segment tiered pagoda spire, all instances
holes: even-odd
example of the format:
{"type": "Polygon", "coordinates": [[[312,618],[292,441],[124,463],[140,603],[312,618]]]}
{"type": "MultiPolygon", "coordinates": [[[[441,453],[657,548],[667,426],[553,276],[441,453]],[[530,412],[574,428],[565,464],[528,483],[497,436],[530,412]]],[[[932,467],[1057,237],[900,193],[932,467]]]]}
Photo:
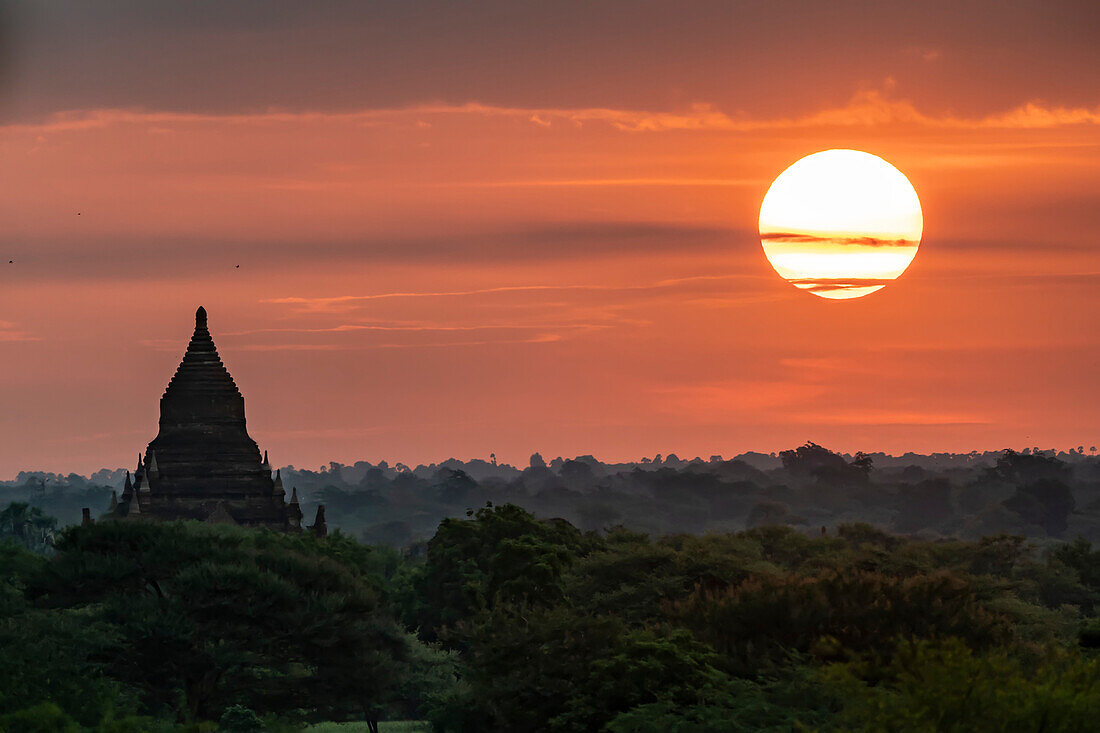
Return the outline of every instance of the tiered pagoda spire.
{"type": "MultiPolygon", "coordinates": [[[[121,496],[110,515],[115,517],[140,516],[156,519],[192,519],[268,527],[288,531],[301,531],[301,515],[296,492],[288,505],[279,472],[273,479],[266,451],[262,457],[256,443],[247,435],[243,397],[221,360],[209,330],[206,310],[200,306],[196,312],[194,330],[184,356],[160,400],[159,432],[139,458],[132,482],[128,471],[121,496]]],[[[320,514],[320,526],[325,526],[323,509],[320,514]]]]}

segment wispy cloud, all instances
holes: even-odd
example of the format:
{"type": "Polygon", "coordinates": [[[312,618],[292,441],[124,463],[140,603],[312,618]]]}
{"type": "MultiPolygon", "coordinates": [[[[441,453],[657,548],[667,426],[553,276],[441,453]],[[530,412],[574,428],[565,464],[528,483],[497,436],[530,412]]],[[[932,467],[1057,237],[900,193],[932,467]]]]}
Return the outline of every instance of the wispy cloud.
{"type": "Polygon", "coordinates": [[[880,288],[894,281],[894,278],[844,278],[840,279],[812,278],[788,278],[788,282],[799,288],[814,292],[827,292],[851,290],[863,290],[869,288],[880,288]]]}
{"type": "Polygon", "coordinates": [[[41,339],[29,333],[18,328],[17,324],[7,321],[0,321],[0,343],[7,343],[37,341],[41,339]]]}
{"type": "MultiPolygon", "coordinates": [[[[5,124],[0,130],[40,134],[96,129],[113,126],[139,125],[169,131],[172,127],[208,124],[282,126],[316,123],[347,124],[362,127],[383,125],[430,129],[432,118],[461,117],[510,117],[538,126],[604,124],[625,132],[732,131],[809,128],[824,126],[872,126],[893,123],[917,124],[922,126],[973,129],[1029,129],[1100,123],[1100,107],[1056,107],[1034,99],[1004,111],[980,117],[965,117],[921,112],[911,101],[895,98],[880,90],[861,90],[842,105],[791,118],[756,118],[743,114],[726,113],[707,103],[697,103],[677,112],[607,108],[531,108],[498,106],[480,103],[421,105],[388,109],[369,109],[345,112],[311,111],[272,111],[244,114],[213,114],[130,109],[98,109],[65,111],[38,122],[5,124]]],[[[656,179],[598,179],[582,185],[609,185],[616,180],[632,185],[647,185],[656,179]]],[[[685,181],[679,185],[715,185],[713,181],[685,181]]],[[[525,185],[569,185],[558,181],[535,182],[525,185]]],[[[741,185],[736,178],[728,185],[741,185]]]]}
{"type": "Polygon", "coordinates": [[[608,324],[588,323],[535,324],[519,323],[464,325],[425,324],[395,325],[364,324],[353,323],[321,328],[266,328],[232,332],[223,335],[229,337],[235,337],[277,333],[294,334],[330,334],[364,332],[387,332],[408,333],[431,332],[463,332],[546,329],[572,329],[588,331],[609,328],[608,324]]]}
{"type": "Polygon", "coordinates": [[[433,184],[433,187],[502,188],[527,187],[539,188],[576,187],[733,187],[758,186],[768,182],[764,179],[744,178],[642,178],[548,179],[524,179],[497,181],[464,181],[433,184]]]}
{"type": "MultiPolygon", "coordinates": [[[[663,290],[701,283],[713,283],[756,278],[742,274],[724,274],[720,275],[705,275],[666,279],[647,284],[617,286],[613,285],[568,284],[558,285],[534,284],[511,285],[476,289],[443,291],[399,291],[369,294],[313,297],[290,296],[260,300],[263,303],[297,306],[301,311],[334,313],[349,311],[364,303],[372,301],[396,299],[440,299],[517,294],[562,293],[622,293],[663,290]]],[[[350,329],[355,326],[340,327],[350,329]]]]}
{"type": "Polygon", "coordinates": [[[418,342],[400,343],[396,342],[329,344],[292,344],[280,343],[235,345],[234,350],[263,352],[276,351],[351,351],[401,349],[436,349],[458,347],[482,346],[504,344],[540,344],[562,341],[563,335],[555,333],[542,333],[531,337],[521,338],[483,339],[475,340],[418,342]]]}

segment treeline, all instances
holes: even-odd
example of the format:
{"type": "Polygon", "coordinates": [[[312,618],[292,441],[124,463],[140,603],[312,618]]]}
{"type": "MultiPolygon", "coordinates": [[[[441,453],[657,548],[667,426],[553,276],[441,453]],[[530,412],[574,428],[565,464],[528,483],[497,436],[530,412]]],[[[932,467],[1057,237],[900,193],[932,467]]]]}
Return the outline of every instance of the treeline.
{"type": "MultiPolygon", "coordinates": [[[[727,461],[718,456],[685,460],[673,455],[620,464],[607,464],[589,456],[546,461],[536,453],[524,470],[492,460],[457,461],[411,467],[400,464],[358,462],[350,466],[333,463],[316,471],[283,467],[284,485],[298,489],[306,515],[311,517],[317,504],[326,504],[328,522],[365,543],[408,547],[429,540],[442,518],[457,517],[488,502],[517,504],[538,516],[562,518],[585,531],[620,525],[651,534],[729,532],[766,524],[784,524],[810,533],[852,522],[865,522],[892,532],[974,539],[1004,531],[1040,541],[1080,536],[1100,544],[1100,457],[1084,446],[1058,453],[1036,449],[980,453],[888,456],[884,454],[842,455],[809,442],[798,448],[774,454],[747,453],[727,461]]],[[[102,470],[90,477],[22,472],[15,481],[0,485],[0,505],[21,501],[58,519],[62,526],[80,521],[80,508],[89,507],[95,517],[107,509],[112,491],[120,490],[125,472],[102,470]]]]}
{"type": "Polygon", "coordinates": [[[637,464],[607,465],[589,456],[546,462],[536,454],[524,471],[479,461],[407,468],[364,464],[348,467],[334,464],[319,473],[286,469],[283,480],[298,487],[309,514],[315,504],[326,503],[329,522],[367,543],[408,546],[431,537],[442,518],[463,516],[465,510],[491,502],[516,504],[539,516],[559,517],[586,531],[620,525],[651,534],[725,532],[779,523],[815,534],[851,522],[865,522],[893,532],[974,539],[1004,531],[1041,540],[1080,536],[1100,543],[1100,458],[1077,451],[1060,454],[1037,451],[896,458],[863,454],[843,456],[811,443],[772,457],[754,453],[730,460],[682,460],[674,456],[637,464]]]}
{"type": "MultiPolygon", "coordinates": [[[[539,731],[633,733],[819,730],[968,731],[1093,731],[1100,702],[1100,552],[1084,539],[1038,547],[1023,537],[1002,534],[975,541],[922,539],[886,533],[867,524],[844,524],[811,534],[782,524],[700,535],[674,534],[656,538],[623,527],[587,532],[562,519],[540,519],[511,504],[484,507],[441,523],[421,554],[365,546],[339,531],[324,539],[193,523],[101,522],[60,531],[47,554],[32,553],[10,538],[0,549],[0,727],[12,731],[298,730],[306,721],[422,719],[439,731],[539,731]]],[[[872,470],[857,459],[827,465],[855,482],[872,470]]],[[[26,507],[12,514],[32,523],[43,518],[26,507]]]]}

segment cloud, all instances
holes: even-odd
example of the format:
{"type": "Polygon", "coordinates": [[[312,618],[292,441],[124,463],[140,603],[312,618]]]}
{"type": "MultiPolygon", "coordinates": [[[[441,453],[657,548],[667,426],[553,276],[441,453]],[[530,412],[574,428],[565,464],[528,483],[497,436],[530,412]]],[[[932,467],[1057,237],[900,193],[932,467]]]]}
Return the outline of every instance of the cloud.
{"type": "MultiPolygon", "coordinates": [[[[349,311],[372,301],[402,299],[443,299],[487,296],[536,295],[549,293],[606,294],[654,293],[661,291],[681,291],[697,285],[735,281],[763,279],[762,276],[738,274],[705,275],[665,279],[651,283],[619,286],[613,285],[567,284],[556,285],[536,284],[524,284],[462,290],[438,291],[398,291],[367,294],[311,297],[293,296],[263,299],[262,303],[296,306],[301,312],[337,313],[349,311]]],[[[351,325],[339,327],[347,330],[355,327],[351,325]]]]}
{"type": "Polygon", "coordinates": [[[518,330],[567,329],[571,330],[590,331],[608,328],[609,324],[591,323],[531,324],[518,323],[463,325],[423,324],[389,324],[391,325],[353,323],[321,328],[265,328],[226,333],[224,337],[236,337],[275,333],[296,334],[331,334],[365,332],[419,333],[424,332],[462,332],[518,330]]]}
{"type": "Polygon", "coordinates": [[[825,292],[845,290],[855,290],[873,287],[881,287],[894,282],[895,278],[845,278],[841,279],[811,278],[788,278],[788,282],[800,288],[813,292],[825,292]]]}
{"type": "Polygon", "coordinates": [[[800,233],[780,232],[764,232],[760,235],[763,240],[781,243],[824,243],[838,245],[854,245],[874,247],[914,247],[919,245],[919,240],[912,240],[904,238],[886,239],[867,236],[852,237],[836,236],[824,236],[800,233]]]}
{"type": "Polygon", "coordinates": [[[41,340],[37,337],[27,332],[19,329],[16,323],[6,321],[0,321],[0,343],[10,343],[36,341],[41,340]]]}
{"type": "Polygon", "coordinates": [[[394,342],[342,344],[283,344],[279,343],[234,345],[234,350],[263,352],[274,351],[352,351],[356,350],[442,348],[480,346],[503,344],[536,344],[557,342],[562,340],[562,334],[544,333],[532,337],[513,339],[484,339],[478,340],[401,343],[394,342]]]}
{"type": "Polygon", "coordinates": [[[113,108],[72,110],[51,114],[41,121],[11,123],[0,127],[0,132],[42,135],[123,126],[170,129],[174,126],[228,125],[273,127],[309,124],[348,125],[363,127],[386,125],[422,128],[444,118],[511,118],[545,128],[563,124],[577,128],[591,123],[606,125],[623,132],[642,133],[686,131],[718,131],[741,132],[822,127],[874,126],[897,123],[942,128],[969,129],[1029,129],[1100,124],[1100,108],[1052,106],[1040,100],[1029,100],[1009,110],[980,117],[959,117],[954,115],[923,113],[909,100],[893,98],[889,93],[873,89],[858,91],[843,105],[823,109],[800,117],[766,118],[723,112],[710,103],[697,103],[679,111],[664,111],[594,107],[590,108],[538,108],[501,106],[479,103],[417,105],[385,109],[365,109],[345,112],[272,110],[252,113],[204,113],[113,108]]]}
{"type": "Polygon", "coordinates": [[[532,187],[560,188],[565,187],[731,187],[758,186],[768,183],[766,179],[739,178],[646,178],[637,178],[555,179],[526,179],[495,181],[465,181],[434,184],[435,187],[499,188],[532,187]]]}
{"type": "MultiPolygon", "coordinates": [[[[65,237],[23,240],[13,245],[23,264],[17,276],[22,279],[163,277],[164,273],[213,277],[284,268],[290,263],[336,261],[343,263],[360,262],[504,263],[561,260],[621,255],[632,256],[670,251],[687,252],[727,251],[758,246],[755,232],[732,228],[640,221],[532,223],[522,226],[508,226],[472,232],[342,238],[291,239],[275,236],[253,240],[163,236],[142,238],[65,237]]],[[[401,293],[379,297],[400,297],[401,293]]]]}

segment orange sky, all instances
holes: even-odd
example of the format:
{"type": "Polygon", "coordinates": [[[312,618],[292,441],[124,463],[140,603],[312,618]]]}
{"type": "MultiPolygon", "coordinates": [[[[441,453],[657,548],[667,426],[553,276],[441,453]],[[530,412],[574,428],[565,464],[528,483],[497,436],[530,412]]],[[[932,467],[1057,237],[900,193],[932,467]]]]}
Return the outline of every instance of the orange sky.
{"type": "MultiPolygon", "coordinates": [[[[1,478],[25,468],[80,472],[129,464],[156,432],[157,402],[187,343],[195,306],[205,304],[220,352],[246,397],[250,432],[278,465],[385,459],[410,463],[489,456],[524,464],[530,453],[624,459],[675,451],[681,457],[784,449],[809,439],[840,450],[932,451],[1099,444],[1100,274],[1100,53],[1081,25],[1096,28],[1096,8],[1086,3],[932,10],[933,18],[865,17],[852,37],[877,39],[845,57],[813,24],[855,22],[861,4],[843,2],[829,19],[798,3],[747,4],[740,13],[704,3],[660,32],[634,18],[594,46],[610,18],[526,17],[506,4],[474,3],[469,16],[447,24],[444,7],[376,18],[340,3],[318,3],[314,15],[270,18],[247,4],[199,4],[196,19],[121,3],[109,12],[10,12],[4,34],[14,40],[0,88],[0,240],[1,478]],[[854,148],[880,155],[909,176],[922,201],[925,237],[909,271],[879,293],[852,301],[827,301],[797,290],[773,273],[755,232],[760,201],[774,177],[803,155],[829,148],[854,148]],[[751,31],[784,23],[803,41],[795,63],[756,43],[751,31]],[[984,37],[965,33],[964,21],[984,25],[984,37]]],[[[642,19],[673,18],[673,4],[641,3],[642,19]]]]}

